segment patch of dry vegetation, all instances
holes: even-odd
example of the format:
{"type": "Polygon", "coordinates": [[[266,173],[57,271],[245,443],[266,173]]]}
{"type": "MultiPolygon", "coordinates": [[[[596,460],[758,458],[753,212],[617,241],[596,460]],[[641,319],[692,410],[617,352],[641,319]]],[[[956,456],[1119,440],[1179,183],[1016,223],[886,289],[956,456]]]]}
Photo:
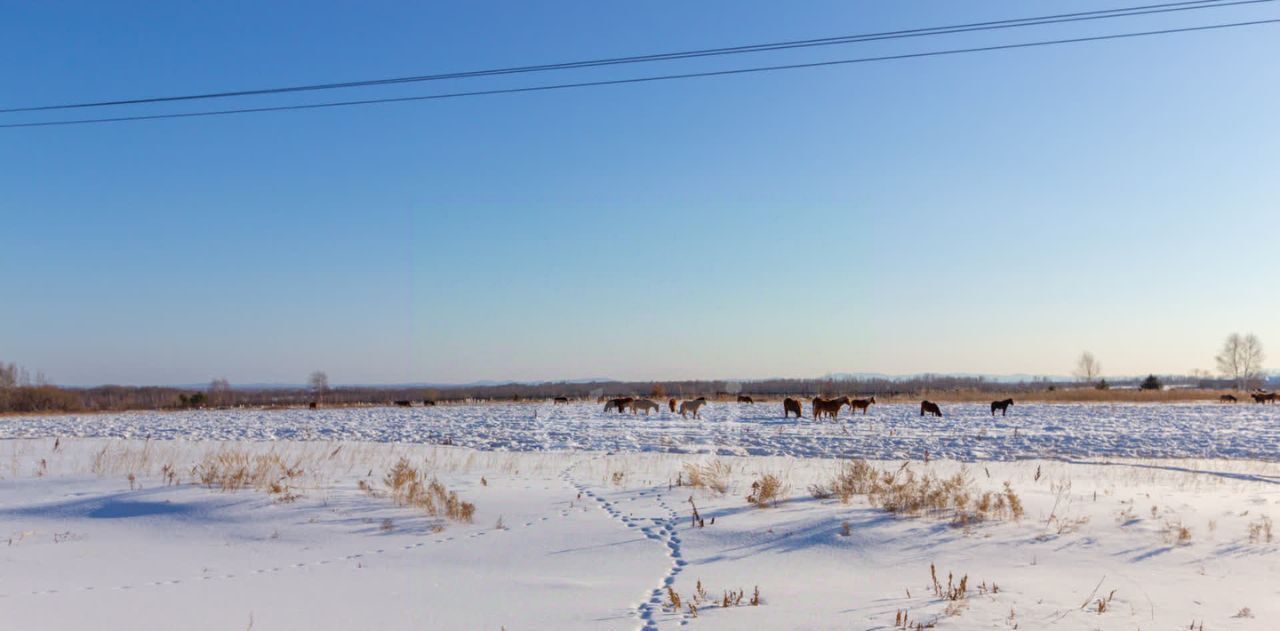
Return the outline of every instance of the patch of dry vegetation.
{"type": "Polygon", "coordinates": [[[191,469],[191,476],[205,487],[225,492],[233,492],[250,489],[266,492],[275,497],[277,501],[287,503],[295,501],[300,495],[294,491],[295,482],[305,473],[298,461],[287,462],[276,452],[253,454],[246,451],[229,449],[209,454],[191,469]]]}
{"type": "Polygon", "coordinates": [[[746,498],[749,503],[759,508],[775,507],[789,493],[789,488],[778,475],[770,473],[764,473],[752,483],[752,491],[746,498]]]}
{"type": "Polygon", "coordinates": [[[844,503],[849,503],[854,496],[865,496],[871,505],[896,515],[909,516],[949,517],[954,525],[963,526],[995,519],[1018,520],[1023,517],[1025,510],[1020,497],[1006,481],[1001,491],[978,491],[965,468],[946,478],[939,477],[931,468],[919,474],[907,464],[894,471],[876,469],[863,460],[857,459],[843,463],[830,482],[809,487],[815,497],[837,497],[844,503]]]}
{"type": "Polygon", "coordinates": [[[705,463],[685,463],[678,480],[681,484],[697,488],[703,488],[718,494],[722,495],[728,492],[732,475],[732,466],[720,460],[716,459],[705,463]]]}
{"type": "Polygon", "coordinates": [[[392,467],[384,477],[383,481],[393,499],[398,505],[414,507],[433,517],[442,516],[454,521],[468,523],[473,521],[475,506],[469,502],[462,501],[455,491],[450,491],[434,475],[428,480],[425,474],[410,463],[408,459],[402,457],[392,467]]]}

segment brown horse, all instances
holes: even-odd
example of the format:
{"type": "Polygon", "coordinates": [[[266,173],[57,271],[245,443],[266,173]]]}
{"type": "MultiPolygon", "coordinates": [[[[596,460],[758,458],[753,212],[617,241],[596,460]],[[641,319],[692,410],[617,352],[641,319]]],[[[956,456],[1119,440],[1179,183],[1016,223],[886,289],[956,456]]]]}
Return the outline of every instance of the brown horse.
{"type": "Polygon", "coordinates": [[[924,399],[921,404],[921,410],[920,415],[925,417],[926,413],[931,414],[937,417],[943,417],[942,412],[937,404],[924,399]]]}
{"type": "Polygon", "coordinates": [[[671,398],[668,403],[670,412],[675,413],[677,409],[677,399],[671,398]]]}
{"type": "Polygon", "coordinates": [[[851,414],[855,413],[856,410],[861,409],[866,416],[869,407],[876,403],[875,397],[873,396],[867,399],[854,399],[850,401],[851,414]]]}
{"type": "Polygon", "coordinates": [[[784,418],[789,418],[790,413],[795,413],[797,418],[802,418],[802,404],[797,400],[788,397],[783,400],[784,414],[784,418]]]}
{"type": "Polygon", "coordinates": [[[1014,400],[1010,398],[1000,401],[993,401],[991,404],[991,414],[993,417],[998,409],[1002,414],[1002,416],[1007,416],[1007,409],[1014,404],[1014,400]]]}
{"type": "Polygon", "coordinates": [[[1256,393],[1250,394],[1257,404],[1275,403],[1277,400],[1277,394],[1273,392],[1269,393],[1256,393]]]}
{"type": "Polygon", "coordinates": [[[638,413],[639,410],[644,410],[646,417],[651,411],[655,413],[659,411],[659,406],[655,401],[644,399],[638,399],[630,403],[630,409],[633,414],[638,413]]]}
{"type": "Polygon", "coordinates": [[[631,397],[626,397],[620,398],[611,399],[605,404],[604,409],[605,413],[611,410],[621,413],[625,411],[634,399],[631,397]]]}
{"type": "Polygon", "coordinates": [[[404,407],[411,407],[412,402],[408,400],[398,400],[394,401],[395,406],[404,407]]]}
{"type": "Polygon", "coordinates": [[[1219,396],[1219,402],[1224,403],[1237,403],[1238,399],[1234,395],[1228,394],[1224,394],[1219,396]]]}
{"type": "Polygon", "coordinates": [[[689,401],[682,402],[679,406],[679,412],[684,419],[687,413],[691,413],[695,419],[700,419],[699,410],[706,402],[706,397],[699,397],[699,398],[689,401]]]}
{"type": "Polygon", "coordinates": [[[752,404],[754,403],[753,399],[749,396],[741,395],[737,395],[737,403],[743,403],[752,404]]]}
{"type": "Polygon", "coordinates": [[[833,419],[836,419],[841,408],[845,405],[851,404],[848,396],[842,396],[841,398],[828,400],[820,398],[813,399],[814,413],[814,418],[819,419],[825,416],[829,416],[833,419]]]}
{"type": "Polygon", "coordinates": [[[570,400],[566,397],[562,396],[558,396],[553,398],[553,404],[568,404],[570,400]]]}
{"type": "Polygon", "coordinates": [[[309,405],[309,409],[317,409],[318,406],[316,402],[310,402],[309,405]]]}
{"type": "Polygon", "coordinates": [[[424,399],[423,401],[423,405],[429,407],[437,406],[436,405],[436,401],[429,399],[424,399]]]}

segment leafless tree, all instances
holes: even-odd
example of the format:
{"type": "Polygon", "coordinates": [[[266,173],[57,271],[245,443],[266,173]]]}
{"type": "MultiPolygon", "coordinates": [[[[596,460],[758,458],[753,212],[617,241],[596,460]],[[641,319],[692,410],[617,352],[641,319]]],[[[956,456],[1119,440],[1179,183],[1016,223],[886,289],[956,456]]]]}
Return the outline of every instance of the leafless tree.
{"type": "Polygon", "coordinates": [[[322,371],[315,371],[309,377],[308,383],[315,396],[316,403],[322,402],[323,396],[329,389],[329,384],[327,374],[322,371]]]}
{"type": "Polygon", "coordinates": [[[1085,351],[1080,357],[1077,362],[1077,366],[1074,374],[1077,378],[1088,383],[1092,383],[1101,373],[1101,365],[1091,352],[1085,351]]]}
{"type": "Polygon", "coordinates": [[[234,404],[234,397],[230,383],[225,377],[211,380],[208,390],[209,404],[215,406],[229,406],[234,404]]]}
{"type": "Polygon", "coordinates": [[[1222,350],[1215,358],[1219,371],[1225,376],[1235,381],[1238,389],[1245,390],[1253,383],[1260,380],[1264,355],[1262,345],[1258,337],[1252,333],[1244,335],[1233,333],[1226,338],[1222,350]]]}

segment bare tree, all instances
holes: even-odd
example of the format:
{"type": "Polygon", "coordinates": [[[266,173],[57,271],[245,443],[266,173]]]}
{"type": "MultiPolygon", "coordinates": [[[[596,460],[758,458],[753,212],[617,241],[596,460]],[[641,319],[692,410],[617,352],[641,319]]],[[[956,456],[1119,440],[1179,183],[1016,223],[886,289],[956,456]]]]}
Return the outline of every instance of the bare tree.
{"type": "Polygon", "coordinates": [[[1261,380],[1262,363],[1265,358],[1261,342],[1257,336],[1251,333],[1246,335],[1233,333],[1225,339],[1221,352],[1215,358],[1220,372],[1225,376],[1235,381],[1237,389],[1242,390],[1247,389],[1251,383],[1261,380]]]}
{"type": "Polygon", "coordinates": [[[1077,378],[1088,383],[1092,383],[1101,373],[1101,365],[1091,352],[1085,351],[1078,360],[1076,369],[1074,373],[1077,378]]]}
{"type": "Polygon", "coordinates": [[[228,406],[234,404],[232,389],[228,380],[224,377],[211,380],[208,390],[209,403],[214,406],[228,406]]]}
{"type": "Polygon", "coordinates": [[[323,396],[329,389],[329,384],[327,374],[322,371],[315,371],[309,377],[308,383],[315,396],[316,403],[322,402],[323,396]]]}

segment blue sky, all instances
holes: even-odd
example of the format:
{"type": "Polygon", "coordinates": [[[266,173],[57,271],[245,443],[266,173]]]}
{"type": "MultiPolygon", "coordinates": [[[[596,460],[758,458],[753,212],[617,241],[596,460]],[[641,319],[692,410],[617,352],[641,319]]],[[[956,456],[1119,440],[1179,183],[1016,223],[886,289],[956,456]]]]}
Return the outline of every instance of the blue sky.
{"type": "MultiPolygon", "coordinates": [[[[315,368],[341,383],[516,379],[816,376],[834,371],[1067,374],[1081,350],[1093,350],[1109,375],[1208,369],[1222,337],[1253,330],[1280,355],[1275,235],[1280,226],[1280,26],[747,76],[343,109],[95,126],[0,130],[0,355],[67,384],[302,381],[315,368]]],[[[1137,2],[938,2],[913,2],[389,3],[91,3],[0,3],[1,104],[9,106],[361,79],[787,40],[1124,6],[1137,2]]],[[[1265,4],[1158,17],[574,72],[254,99],[237,103],[260,105],[538,84],[829,59],[1276,17],[1280,8],[1265,4]]],[[[82,116],[87,112],[3,116],[5,121],[82,116]]],[[[206,109],[230,102],[173,105],[164,111],[206,109]]]]}

